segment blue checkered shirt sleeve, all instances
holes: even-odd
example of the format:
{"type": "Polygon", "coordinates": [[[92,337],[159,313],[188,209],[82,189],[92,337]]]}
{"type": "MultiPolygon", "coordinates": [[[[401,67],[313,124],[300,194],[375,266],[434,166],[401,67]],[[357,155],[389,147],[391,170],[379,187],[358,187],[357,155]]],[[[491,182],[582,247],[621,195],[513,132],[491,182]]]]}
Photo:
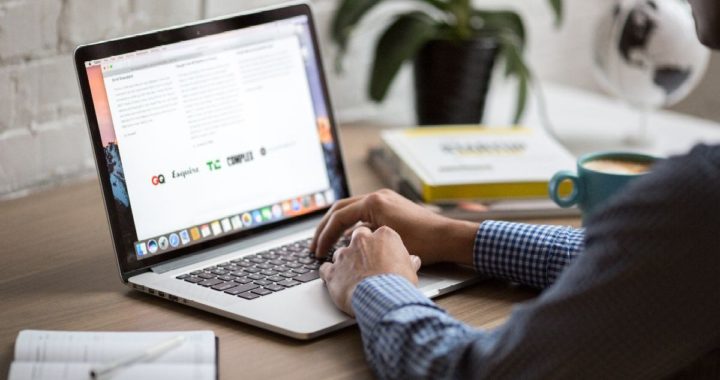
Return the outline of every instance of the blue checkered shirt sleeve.
{"type": "Polygon", "coordinates": [[[362,335],[366,358],[379,379],[445,378],[454,377],[457,365],[461,358],[461,350],[474,342],[486,339],[490,345],[494,335],[472,328],[454,319],[426,297],[406,279],[397,275],[378,275],[363,280],[357,287],[353,294],[352,304],[362,335]]]}
{"type": "Polygon", "coordinates": [[[500,278],[538,288],[546,288],[556,281],[559,275],[578,255],[583,250],[584,229],[559,226],[535,225],[496,221],[485,221],[481,225],[476,236],[474,254],[474,266],[478,272],[495,278],[500,278]]]}
{"type": "MultiPolygon", "coordinates": [[[[457,370],[461,367],[462,353],[471,345],[481,345],[489,349],[497,342],[496,333],[472,328],[454,319],[431,301],[405,279],[396,275],[380,275],[365,279],[358,286],[353,294],[352,304],[362,335],[366,357],[380,379],[431,378],[454,378],[462,375],[457,370]]],[[[487,221],[481,224],[476,237],[474,259],[476,269],[481,273],[537,287],[546,287],[554,281],[565,266],[575,258],[582,248],[583,231],[565,227],[540,226],[492,221],[487,221]]]]}

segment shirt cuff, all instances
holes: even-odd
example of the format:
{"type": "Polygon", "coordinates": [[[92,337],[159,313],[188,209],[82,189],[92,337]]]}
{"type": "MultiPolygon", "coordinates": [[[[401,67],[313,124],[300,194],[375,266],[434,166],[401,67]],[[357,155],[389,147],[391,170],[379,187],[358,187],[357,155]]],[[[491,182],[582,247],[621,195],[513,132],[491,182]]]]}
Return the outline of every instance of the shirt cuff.
{"type": "Polygon", "coordinates": [[[473,258],[473,266],[476,272],[482,273],[481,260],[481,242],[484,237],[486,233],[485,231],[488,227],[492,228],[492,221],[485,221],[480,224],[477,231],[474,243],[473,258]]]}
{"type": "Polygon", "coordinates": [[[352,297],[352,305],[359,327],[364,331],[371,331],[387,314],[400,308],[413,305],[428,306],[432,308],[438,308],[410,282],[401,276],[393,274],[384,274],[369,277],[360,282],[357,286],[352,297]]]}

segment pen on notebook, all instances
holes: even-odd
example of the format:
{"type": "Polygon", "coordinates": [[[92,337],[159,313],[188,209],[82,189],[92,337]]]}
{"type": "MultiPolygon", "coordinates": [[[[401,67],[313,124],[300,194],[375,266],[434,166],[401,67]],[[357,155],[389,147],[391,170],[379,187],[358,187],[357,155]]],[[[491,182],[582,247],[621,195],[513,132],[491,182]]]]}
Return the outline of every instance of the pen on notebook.
{"type": "Polygon", "coordinates": [[[90,370],[90,375],[91,379],[97,379],[102,376],[112,372],[120,368],[133,364],[137,362],[150,360],[177,347],[182,344],[185,339],[185,336],[177,336],[165,341],[164,341],[152,346],[137,354],[130,355],[103,366],[99,366],[90,370]]]}

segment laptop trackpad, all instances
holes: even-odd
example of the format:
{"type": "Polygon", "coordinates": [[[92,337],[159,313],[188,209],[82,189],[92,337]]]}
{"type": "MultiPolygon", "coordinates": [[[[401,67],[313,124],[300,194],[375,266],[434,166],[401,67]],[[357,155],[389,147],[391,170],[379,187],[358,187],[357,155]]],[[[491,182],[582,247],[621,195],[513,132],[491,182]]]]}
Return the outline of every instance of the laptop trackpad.
{"type": "Polygon", "coordinates": [[[459,288],[466,284],[468,285],[475,282],[480,279],[479,275],[472,269],[456,265],[450,265],[443,264],[422,268],[418,275],[419,282],[418,287],[422,293],[431,298],[459,288]]]}

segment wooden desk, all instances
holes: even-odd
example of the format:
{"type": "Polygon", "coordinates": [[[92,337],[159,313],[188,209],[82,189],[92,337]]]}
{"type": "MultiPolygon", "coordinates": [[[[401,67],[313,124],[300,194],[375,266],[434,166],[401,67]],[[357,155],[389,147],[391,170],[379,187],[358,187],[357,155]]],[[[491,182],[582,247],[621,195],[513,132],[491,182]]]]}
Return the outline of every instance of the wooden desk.
{"type": "MultiPolygon", "coordinates": [[[[362,351],[360,334],[355,326],[309,342],[301,342],[217,316],[130,290],[120,283],[97,182],[93,180],[52,190],[0,204],[0,378],[7,374],[13,355],[14,339],[21,329],[140,331],[212,329],[220,338],[220,374],[224,379],[237,378],[367,378],[371,376],[362,351]]],[[[498,282],[485,282],[441,298],[436,301],[458,318],[476,327],[492,327],[502,323],[509,313],[513,304],[535,296],[535,292],[498,282]]],[[[382,185],[363,162],[366,148],[378,140],[377,129],[358,126],[347,126],[342,131],[344,154],[353,193],[359,194],[377,189],[382,185]]],[[[577,224],[577,220],[554,220],[550,223],[577,224]]]]}

